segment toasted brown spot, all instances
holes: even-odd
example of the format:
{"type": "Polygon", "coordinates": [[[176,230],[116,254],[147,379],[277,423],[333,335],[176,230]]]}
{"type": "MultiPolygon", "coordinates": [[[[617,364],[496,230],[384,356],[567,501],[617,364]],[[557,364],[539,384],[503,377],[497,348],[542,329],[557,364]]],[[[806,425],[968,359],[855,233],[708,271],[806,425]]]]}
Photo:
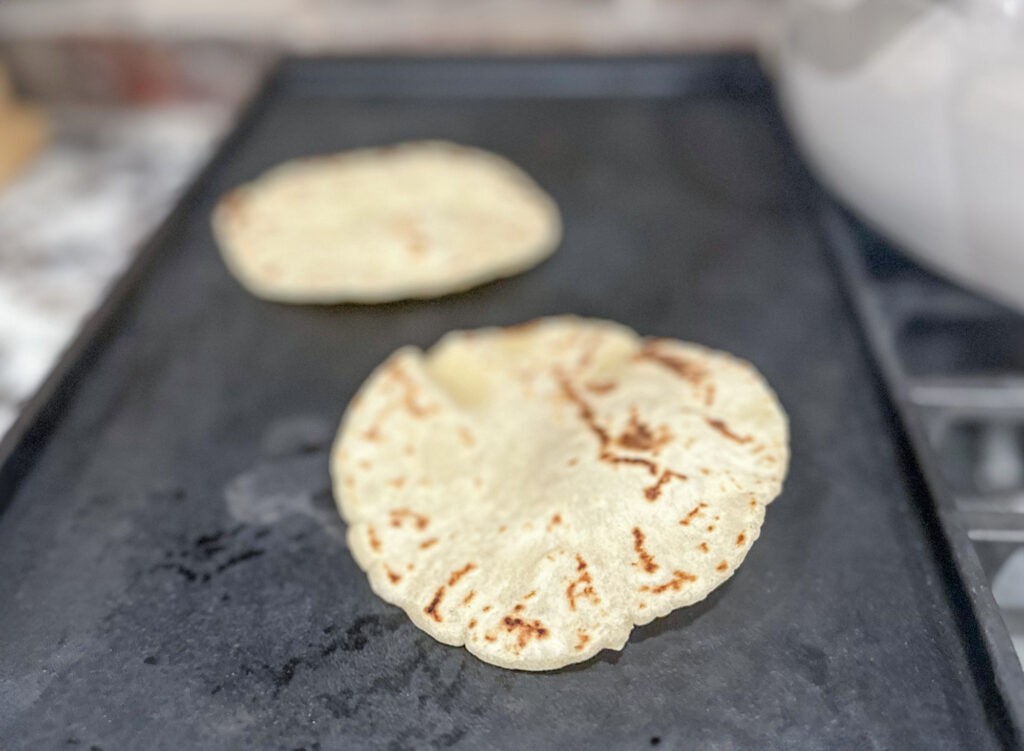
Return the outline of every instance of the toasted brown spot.
{"type": "Polygon", "coordinates": [[[757,506],[758,505],[756,500],[752,499],[749,503],[750,507],[753,508],[757,506]]]}
{"type": "Polygon", "coordinates": [[[657,339],[646,342],[642,350],[636,357],[640,359],[652,360],[668,368],[693,385],[698,385],[707,375],[707,369],[701,365],[674,354],[669,354],[659,350],[657,339]]]}
{"type": "Polygon", "coordinates": [[[387,575],[389,579],[392,583],[396,584],[401,581],[402,577],[401,575],[394,572],[386,565],[384,567],[387,575]]]}
{"type": "Polygon", "coordinates": [[[514,605],[513,611],[516,612],[520,612],[525,609],[525,605],[521,603],[514,605]]]}
{"type": "Polygon", "coordinates": [[[395,228],[404,239],[409,252],[414,255],[420,255],[424,252],[426,244],[426,238],[418,226],[415,220],[408,217],[393,222],[395,228]]]}
{"type": "Polygon", "coordinates": [[[640,591],[649,591],[654,594],[659,594],[669,589],[675,591],[679,591],[685,583],[696,581],[698,577],[683,571],[675,570],[672,579],[660,585],[654,586],[644,586],[640,587],[640,591]]]}
{"type": "Polygon", "coordinates": [[[475,590],[471,590],[465,597],[462,601],[463,604],[467,604],[474,598],[475,594],[475,590]]]}
{"type": "Polygon", "coordinates": [[[410,563],[406,566],[408,572],[410,572],[414,570],[414,564],[410,563]]]}
{"type": "Polygon", "coordinates": [[[727,562],[723,559],[718,565],[716,568],[719,572],[727,570],[728,566],[727,562]]]}
{"type": "Polygon", "coordinates": [[[604,394],[614,390],[618,385],[614,382],[604,382],[602,383],[589,383],[584,387],[592,393],[599,394],[604,394]]]}
{"type": "Polygon", "coordinates": [[[674,477],[682,481],[688,480],[688,476],[669,470],[664,470],[655,484],[644,488],[644,493],[647,500],[652,502],[658,499],[661,493],[662,487],[674,477]]]}
{"type": "Polygon", "coordinates": [[[412,456],[415,452],[414,448],[412,444],[407,444],[404,448],[404,453],[408,456],[412,456]]]}
{"type": "Polygon", "coordinates": [[[490,642],[492,642],[496,641],[496,637],[492,635],[488,634],[485,634],[484,639],[490,642]]]}
{"type": "Polygon", "coordinates": [[[368,470],[372,468],[372,463],[367,460],[360,460],[357,464],[358,467],[365,470],[368,470]]]}
{"type": "Polygon", "coordinates": [[[471,619],[468,625],[468,626],[471,630],[473,627],[474,629],[477,624],[477,620],[475,619],[471,619]]]}
{"type": "Polygon", "coordinates": [[[702,509],[707,507],[706,503],[701,502],[684,517],[679,523],[684,526],[688,526],[695,516],[700,513],[702,509]]]}
{"type": "Polygon", "coordinates": [[[706,531],[710,532],[714,531],[715,527],[716,526],[712,524],[707,527],[706,531]]]}
{"type": "Polygon", "coordinates": [[[705,553],[709,552],[709,548],[707,543],[706,542],[702,542],[698,547],[701,551],[705,553]]]}
{"type": "Polygon", "coordinates": [[[714,384],[708,384],[705,389],[704,403],[705,407],[710,407],[714,404],[715,393],[716,389],[714,384]]]}
{"type": "Polygon", "coordinates": [[[460,427],[458,431],[459,436],[464,445],[468,447],[472,447],[476,445],[476,440],[472,433],[466,427],[460,427]]]}
{"type": "Polygon", "coordinates": [[[424,612],[437,622],[442,622],[442,619],[437,609],[445,593],[445,587],[443,585],[437,589],[431,603],[424,608],[424,612]]]}
{"type": "Polygon", "coordinates": [[[406,483],[406,477],[397,477],[388,482],[389,484],[397,489],[402,488],[406,483]]]}
{"type": "Polygon", "coordinates": [[[577,457],[572,457],[574,458],[569,459],[566,465],[571,467],[577,465],[579,461],[577,457]]]}
{"type": "Polygon", "coordinates": [[[453,572],[449,578],[448,582],[448,586],[453,586],[464,576],[473,569],[477,568],[475,564],[471,563],[467,563],[463,568],[453,572]]]}
{"type": "Polygon", "coordinates": [[[401,383],[404,390],[403,400],[403,404],[408,412],[413,416],[419,418],[425,417],[435,413],[440,409],[437,405],[422,406],[416,401],[417,393],[417,389],[416,385],[409,377],[398,363],[394,363],[391,367],[389,371],[392,376],[401,383]]]}
{"type": "Polygon", "coordinates": [[[507,529],[507,525],[501,525],[498,530],[499,533],[502,533],[506,531],[507,529]]]}
{"type": "Polygon", "coordinates": [[[709,469],[707,468],[700,468],[700,472],[704,475],[707,476],[711,473],[709,469]]]}
{"type": "Polygon", "coordinates": [[[558,525],[562,523],[562,519],[560,515],[556,513],[551,519],[547,527],[547,530],[550,531],[553,527],[558,525]]]}
{"type": "Polygon", "coordinates": [[[524,596],[523,600],[528,600],[536,595],[536,591],[534,590],[524,596]]]}
{"type": "Polygon", "coordinates": [[[765,449],[764,445],[759,444],[752,448],[750,452],[751,454],[755,454],[759,453],[765,449]]]}
{"type": "Polygon", "coordinates": [[[363,437],[368,441],[375,442],[379,440],[380,436],[379,426],[374,425],[363,433],[363,437]]]}
{"type": "Polygon", "coordinates": [[[557,373],[558,377],[559,383],[564,395],[577,406],[578,412],[581,419],[585,422],[588,427],[598,438],[602,450],[607,446],[609,439],[608,435],[604,428],[597,424],[593,411],[589,405],[574,390],[566,377],[562,373],[557,373]]]}
{"type": "Polygon", "coordinates": [[[344,478],[344,484],[346,487],[350,487],[354,486],[355,482],[354,478],[349,475],[344,478]]]}
{"type": "Polygon", "coordinates": [[[407,410],[416,417],[424,417],[429,416],[439,411],[439,407],[436,405],[430,405],[426,407],[422,407],[416,403],[414,397],[407,393],[405,397],[404,402],[407,410]]]}
{"type": "Polygon", "coordinates": [[[657,475],[658,469],[657,465],[650,461],[642,458],[617,456],[607,452],[601,454],[599,458],[603,461],[613,464],[626,463],[646,466],[651,475],[657,475]]]}
{"type": "Polygon", "coordinates": [[[645,537],[641,530],[635,526],[632,531],[634,542],[634,549],[637,553],[639,557],[639,562],[647,573],[652,573],[658,570],[659,566],[654,561],[653,557],[648,553],[644,547],[645,537]]]}
{"type": "Polygon", "coordinates": [[[549,634],[548,630],[544,627],[542,622],[538,620],[527,621],[519,617],[513,617],[511,614],[504,617],[502,621],[508,633],[517,633],[517,644],[519,649],[524,648],[531,639],[545,639],[549,634]]]}
{"type": "Polygon", "coordinates": [[[598,456],[600,460],[613,464],[628,463],[646,466],[651,475],[657,475],[658,469],[657,465],[650,461],[642,458],[618,456],[607,450],[611,442],[608,432],[597,421],[593,411],[589,404],[576,393],[569,381],[561,372],[555,372],[564,396],[577,406],[579,416],[598,439],[600,447],[598,456]]]}
{"type": "Polygon", "coordinates": [[[577,631],[578,639],[577,643],[575,646],[575,651],[581,651],[590,640],[590,636],[586,634],[586,632],[581,629],[577,631]]]}
{"type": "Polygon", "coordinates": [[[434,537],[427,540],[419,544],[419,548],[424,550],[429,548],[438,542],[438,538],[434,537]]]}
{"type": "Polygon", "coordinates": [[[743,444],[753,440],[752,436],[740,436],[730,430],[726,424],[720,420],[704,417],[707,424],[727,438],[741,444],[743,444]]]}
{"type": "Polygon", "coordinates": [[[602,338],[601,334],[593,334],[588,339],[578,360],[577,366],[577,370],[582,370],[586,368],[591,364],[594,353],[602,338]]]}
{"type": "Polygon", "coordinates": [[[744,532],[740,532],[736,540],[736,545],[739,546],[743,545],[746,539],[746,536],[744,532]]]}
{"type": "MultiPolygon", "coordinates": [[[[389,511],[391,527],[401,527],[406,519],[411,520],[415,525],[418,530],[423,530],[429,525],[429,517],[414,512],[406,508],[402,508],[389,511]]],[[[401,483],[404,484],[404,478],[401,483]]],[[[395,487],[401,487],[400,484],[395,487]]]]}
{"type": "Polygon", "coordinates": [[[631,409],[630,419],[626,428],[616,440],[616,444],[624,448],[641,451],[649,451],[656,454],[665,444],[671,441],[672,436],[667,427],[663,425],[653,431],[645,424],[640,421],[635,409],[631,409]]]}
{"type": "Polygon", "coordinates": [[[491,610],[492,608],[492,606],[490,605],[486,605],[482,610],[482,612],[487,612],[491,610]]]}
{"type": "Polygon", "coordinates": [[[578,571],[582,571],[587,568],[587,564],[581,556],[577,553],[576,558],[578,564],[577,569],[578,571]]]}
{"type": "Polygon", "coordinates": [[[381,548],[381,544],[376,534],[376,532],[372,525],[368,527],[368,539],[370,547],[375,552],[380,552],[381,548]]]}
{"type": "Polygon", "coordinates": [[[571,610],[576,611],[576,599],[579,597],[585,598],[595,605],[600,603],[600,599],[597,595],[593,587],[592,579],[588,571],[583,571],[575,580],[568,585],[566,592],[567,597],[571,610]],[[581,588],[577,592],[577,587],[581,588]]]}

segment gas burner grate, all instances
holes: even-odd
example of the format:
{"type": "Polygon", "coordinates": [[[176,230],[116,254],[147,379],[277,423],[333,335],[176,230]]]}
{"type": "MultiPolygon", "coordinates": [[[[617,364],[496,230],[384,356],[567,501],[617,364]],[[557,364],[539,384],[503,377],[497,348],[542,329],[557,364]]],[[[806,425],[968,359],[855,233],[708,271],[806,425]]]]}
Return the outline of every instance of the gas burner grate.
{"type": "Polygon", "coordinates": [[[917,423],[925,440],[910,439],[930,481],[942,483],[936,496],[951,501],[953,513],[966,531],[990,583],[1017,652],[1024,664],[1024,316],[938,277],[892,249],[884,241],[854,221],[832,215],[826,224],[847,223],[857,235],[855,243],[841,243],[837,253],[893,395],[908,408],[904,418],[917,423]]]}

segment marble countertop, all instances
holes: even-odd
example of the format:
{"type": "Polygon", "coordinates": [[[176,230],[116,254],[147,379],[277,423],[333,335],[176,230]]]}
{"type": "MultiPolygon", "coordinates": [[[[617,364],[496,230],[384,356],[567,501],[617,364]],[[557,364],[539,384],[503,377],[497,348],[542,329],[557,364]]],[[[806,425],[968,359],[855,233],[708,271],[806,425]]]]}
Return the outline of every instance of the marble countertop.
{"type": "Polygon", "coordinates": [[[154,227],[204,159],[231,118],[224,107],[187,105],[139,111],[119,110],[60,109],[52,111],[55,133],[52,145],[0,194],[0,434],[4,433],[19,413],[21,404],[36,390],[87,314],[96,306],[112,279],[122,270],[136,247],[154,227]]]}

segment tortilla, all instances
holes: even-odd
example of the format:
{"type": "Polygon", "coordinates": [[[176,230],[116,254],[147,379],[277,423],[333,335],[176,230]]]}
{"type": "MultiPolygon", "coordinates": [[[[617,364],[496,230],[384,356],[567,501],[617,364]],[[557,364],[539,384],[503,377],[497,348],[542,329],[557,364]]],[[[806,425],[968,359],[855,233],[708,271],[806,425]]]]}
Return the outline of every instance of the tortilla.
{"type": "Polygon", "coordinates": [[[349,548],[378,596],[403,608],[417,626],[445,644],[462,645],[482,660],[506,668],[550,670],[590,658],[604,648],[621,650],[633,628],[703,599],[732,575],[758,536],[767,504],[779,494],[788,463],[788,420],[770,388],[752,366],[725,353],[674,340],[644,338],[613,322],[556,316],[511,328],[450,333],[425,354],[412,346],[399,349],[372,374],[349,405],[330,458],[335,496],[347,524],[349,548]]]}
{"type": "Polygon", "coordinates": [[[438,141],[423,141],[296,160],[277,166],[253,182],[232,190],[220,200],[214,211],[213,226],[225,263],[242,284],[255,295],[272,300],[300,303],[381,302],[412,298],[428,298],[459,291],[533,267],[553,252],[561,237],[561,219],[555,202],[525,173],[503,157],[482,150],[438,141]]]}

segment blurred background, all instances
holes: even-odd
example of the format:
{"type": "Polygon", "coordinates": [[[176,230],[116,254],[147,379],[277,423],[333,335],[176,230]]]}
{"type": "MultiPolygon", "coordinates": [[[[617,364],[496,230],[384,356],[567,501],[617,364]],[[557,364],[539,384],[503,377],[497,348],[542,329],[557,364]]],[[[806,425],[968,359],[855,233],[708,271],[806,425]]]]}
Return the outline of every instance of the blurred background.
{"type": "Polygon", "coordinates": [[[868,266],[888,336],[900,356],[900,377],[926,428],[934,455],[961,509],[1020,651],[1024,651],[1024,301],[1024,0],[337,0],[5,0],[0,3],[0,436],[8,428],[108,285],[201,166],[271,64],[283,54],[671,54],[705,52],[757,52],[773,78],[791,131],[814,174],[854,212],[909,255],[868,266]]]}
{"type": "Polygon", "coordinates": [[[779,0],[286,0],[206,1],[192,0],[4,0],[0,5],[0,435],[5,431],[105,288],[204,161],[273,61],[284,53],[359,54],[621,54],[754,49],[778,27],[781,7],[779,0]]]}

